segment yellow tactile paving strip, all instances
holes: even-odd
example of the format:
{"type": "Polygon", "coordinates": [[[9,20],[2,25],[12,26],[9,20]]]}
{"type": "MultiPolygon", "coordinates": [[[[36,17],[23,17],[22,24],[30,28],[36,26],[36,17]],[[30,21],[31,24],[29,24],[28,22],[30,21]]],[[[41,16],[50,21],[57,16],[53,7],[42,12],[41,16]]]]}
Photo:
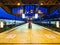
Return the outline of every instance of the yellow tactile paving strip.
{"type": "Polygon", "coordinates": [[[23,24],[25,25],[18,26],[15,30],[8,32],[10,31],[8,31],[1,33],[0,34],[0,45],[60,45],[60,35],[53,33],[55,32],[48,31],[48,29],[44,29],[44,27],[36,25],[37,24],[32,24],[32,29],[28,29],[28,24],[23,24]]]}

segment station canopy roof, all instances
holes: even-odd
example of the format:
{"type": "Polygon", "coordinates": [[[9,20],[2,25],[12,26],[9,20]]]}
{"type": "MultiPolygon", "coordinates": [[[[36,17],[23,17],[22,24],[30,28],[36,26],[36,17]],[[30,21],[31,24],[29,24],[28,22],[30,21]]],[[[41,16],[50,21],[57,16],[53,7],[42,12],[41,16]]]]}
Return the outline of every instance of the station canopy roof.
{"type": "Polygon", "coordinates": [[[2,8],[0,6],[0,19],[5,19],[16,20],[21,20],[23,19],[19,18],[18,17],[8,13],[2,8]]]}

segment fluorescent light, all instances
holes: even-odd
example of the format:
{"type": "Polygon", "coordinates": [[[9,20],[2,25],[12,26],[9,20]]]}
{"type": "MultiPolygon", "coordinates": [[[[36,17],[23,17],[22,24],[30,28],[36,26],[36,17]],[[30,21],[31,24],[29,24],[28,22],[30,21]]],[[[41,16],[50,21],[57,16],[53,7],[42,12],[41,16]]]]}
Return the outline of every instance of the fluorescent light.
{"type": "Polygon", "coordinates": [[[59,21],[56,22],[56,27],[59,28],[60,28],[59,23],[59,21]]]}
{"type": "Polygon", "coordinates": [[[37,19],[38,18],[38,14],[35,14],[35,18],[37,19]]]}
{"type": "Polygon", "coordinates": [[[22,14],[22,18],[25,18],[25,14],[22,14]]]}
{"type": "Polygon", "coordinates": [[[3,28],[4,27],[4,23],[2,22],[0,22],[0,28],[3,28]]]}

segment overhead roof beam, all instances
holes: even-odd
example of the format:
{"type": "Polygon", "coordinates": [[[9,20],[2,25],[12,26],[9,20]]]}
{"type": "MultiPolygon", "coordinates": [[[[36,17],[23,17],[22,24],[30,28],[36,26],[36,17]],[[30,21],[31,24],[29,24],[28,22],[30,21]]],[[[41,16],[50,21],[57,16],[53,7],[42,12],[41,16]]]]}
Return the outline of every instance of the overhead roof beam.
{"type": "Polygon", "coordinates": [[[1,2],[0,4],[0,8],[1,6],[4,10],[5,8],[5,12],[6,11],[9,13],[11,13],[11,10],[6,6],[4,6],[1,2]]]}

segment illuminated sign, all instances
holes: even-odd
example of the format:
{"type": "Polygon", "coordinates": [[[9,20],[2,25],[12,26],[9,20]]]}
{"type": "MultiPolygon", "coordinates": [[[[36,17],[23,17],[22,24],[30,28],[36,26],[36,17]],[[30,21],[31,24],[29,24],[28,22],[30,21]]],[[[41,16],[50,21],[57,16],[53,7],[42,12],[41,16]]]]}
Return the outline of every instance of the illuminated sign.
{"type": "Polygon", "coordinates": [[[2,22],[0,22],[0,28],[3,28],[4,27],[4,23],[2,22]]]}

